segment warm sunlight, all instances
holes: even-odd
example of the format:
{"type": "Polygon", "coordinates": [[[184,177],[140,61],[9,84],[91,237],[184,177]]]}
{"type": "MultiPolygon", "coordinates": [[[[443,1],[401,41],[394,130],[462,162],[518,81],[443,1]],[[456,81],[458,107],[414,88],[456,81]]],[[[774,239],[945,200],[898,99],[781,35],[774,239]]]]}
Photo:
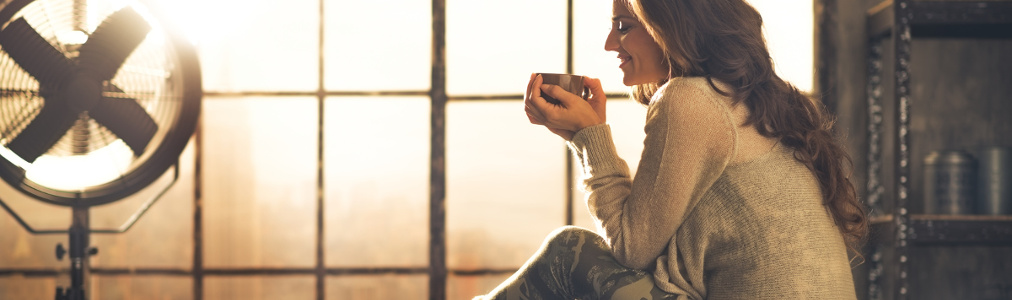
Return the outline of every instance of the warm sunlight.
{"type": "MultiPolygon", "coordinates": [[[[427,299],[431,252],[438,247],[445,251],[447,299],[467,299],[492,287],[525,262],[550,231],[565,223],[567,201],[571,202],[575,226],[594,227],[576,182],[567,182],[567,156],[571,156],[563,140],[526,120],[520,98],[531,72],[567,72],[567,51],[572,51],[572,73],[600,78],[607,94],[626,94],[615,53],[603,50],[610,25],[612,0],[573,0],[572,48],[567,50],[567,0],[445,0],[445,14],[435,14],[430,0],[77,0],[88,5],[85,20],[68,20],[46,33],[62,46],[81,44],[112,9],[135,4],[144,18],[162,17],[192,43],[198,53],[203,92],[199,139],[191,140],[190,154],[179,161],[180,179],[129,234],[93,238],[103,254],[92,258],[92,267],[102,270],[171,270],[134,279],[134,274],[105,273],[94,276],[94,298],[153,299],[186,299],[198,291],[207,299],[310,299],[319,287],[327,299],[427,299]],[[432,133],[433,16],[445,17],[445,79],[449,99],[444,112],[445,132],[432,133]],[[435,198],[445,210],[445,220],[434,226],[429,214],[435,198]],[[432,229],[446,232],[443,244],[430,244],[432,229]],[[434,163],[444,163],[443,178],[433,179],[434,163]],[[445,190],[442,200],[431,196],[436,188],[445,190]],[[188,277],[196,273],[208,275],[196,281],[188,277]]],[[[749,0],[764,16],[766,37],[779,75],[805,91],[811,91],[813,70],[812,0],[749,0]]],[[[124,142],[116,141],[85,156],[49,154],[29,164],[5,147],[0,156],[21,164],[33,181],[71,191],[118,179],[134,160],[124,142]]],[[[51,252],[57,240],[37,239],[0,211],[0,233],[0,243],[22,245],[17,257],[0,246],[0,272],[5,268],[66,268],[66,261],[56,261],[51,252]]],[[[617,151],[635,173],[643,147],[645,106],[616,95],[607,106],[617,151]]],[[[55,0],[36,0],[32,5],[47,6],[51,15],[66,15],[72,11],[55,0]]],[[[57,278],[28,278],[33,290],[51,292],[57,278]]],[[[66,219],[69,213],[36,211],[29,222],[66,219]]],[[[92,224],[121,224],[116,220],[96,208],[92,224]]],[[[164,38],[155,29],[142,47],[159,47],[164,38]]],[[[0,298],[8,298],[4,290],[23,281],[0,281],[0,298]]],[[[146,74],[155,69],[127,69],[119,71],[146,74]]]]}
{"type": "MultiPolygon", "coordinates": [[[[517,92],[516,82],[523,82],[530,72],[563,72],[565,67],[565,5],[561,2],[521,2],[497,3],[448,0],[447,40],[448,44],[448,86],[450,94],[508,94],[517,92]],[[528,32],[539,32],[538,42],[532,48],[527,36],[528,32]],[[536,22],[518,22],[515,17],[521,15],[540,20],[536,22]],[[534,5],[542,7],[535,12],[525,9],[534,5]]],[[[329,44],[356,45],[352,47],[331,47],[328,51],[343,52],[351,56],[335,56],[326,63],[336,68],[361,70],[366,77],[332,73],[326,84],[343,90],[359,90],[386,89],[374,80],[362,80],[384,75],[373,70],[405,72],[406,87],[393,89],[423,89],[428,81],[428,68],[414,62],[426,62],[429,54],[429,18],[423,12],[430,8],[428,1],[410,0],[330,2],[324,3],[331,21],[340,23],[341,27],[328,27],[329,44]],[[383,22],[384,15],[396,15],[398,22],[383,22]],[[370,30],[343,30],[366,25],[370,30]],[[353,21],[364,13],[366,20],[353,21]],[[370,49],[366,53],[355,49],[370,49]]],[[[246,68],[227,62],[237,58],[220,57],[212,47],[242,48],[243,44],[252,46],[255,40],[246,37],[250,28],[261,28],[259,36],[265,39],[275,35],[312,37],[318,33],[318,28],[305,28],[292,32],[272,15],[294,13],[294,9],[272,10],[265,0],[242,1],[236,0],[152,0],[201,50],[202,56],[217,58],[206,63],[231,65],[235,68],[246,68]]],[[[766,36],[778,74],[804,91],[811,91],[813,71],[813,9],[811,0],[749,0],[764,17],[766,36]]],[[[609,24],[611,1],[579,1],[575,3],[574,34],[577,73],[602,78],[608,91],[623,92],[613,55],[602,49],[609,24]]],[[[234,90],[241,74],[221,75],[211,69],[206,80],[213,90],[234,90]]],[[[304,44],[309,55],[317,45],[304,44]]]]}
{"type": "Polygon", "coordinates": [[[266,14],[268,9],[264,4],[267,0],[148,0],[141,3],[149,4],[152,8],[161,9],[163,14],[172,20],[168,20],[176,25],[194,44],[199,45],[211,40],[223,39],[239,31],[243,31],[252,23],[266,20],[257,18],[266,14]]]}
{"type": "Polygon", "coordinates": [[[814,69],[814,39],[813,24],[814,20],[813,1],[809,0],[747,0],[762,14],[765,30],[765,37],[773,59],[777,73],[783,78],[796,86],[803,92],[812,92],[814,69]]]}
{"type": "Polygon", "coordinates": [[[88,188],[111,182],[122,177],[126,172],[133,161],[133,156],[130,148],[120,140],[116,140],[108,145],[92,152],[85,156],[72,155],[68,156],[61,156],[45,155],[41,156],[33,163],[29,164],[5,147],[0,148],[0,155],[22,168],[26,171],[25,178],[41,185],[65,191],[81,191],[88,188]]]}

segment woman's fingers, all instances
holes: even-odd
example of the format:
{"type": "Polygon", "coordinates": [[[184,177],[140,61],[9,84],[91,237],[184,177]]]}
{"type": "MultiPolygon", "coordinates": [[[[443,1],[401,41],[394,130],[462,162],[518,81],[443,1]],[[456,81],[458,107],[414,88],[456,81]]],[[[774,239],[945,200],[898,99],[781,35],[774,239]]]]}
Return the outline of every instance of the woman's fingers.
{"type": "MultiPolygon", "coordinates": [[[[537,75],[534,79],[533,84],[531,90],[531,99],[541,97],[541,88],[540,88],[543,83],[543,78],[541,75],[537,75]]],[[[541,100],[544,101],[544,99],[541,100]]]]}
{"type": "MultiPolygon", "coordinates": [[[[524,100],[524,104],[525,112],[530,116],[539,121],[539,123],[543,123],[543,114],[538,110],[537,105],[538,100],[535,98],[533,91],[527,95],[524,100]]],[[[544,101],[543,99],[539,101],[544,101]]]]}
{"type": "Polygon", "coordinates": [[[596,78],[587,78],[584,82],[584,86],[590,90],[591,94],[587,101],[596,113],[602,122],[606,121],[606,105],[607,99],[600,80],[596,78]]]}
{"type": "Polygon", "coordinates": [[[584,87],[589,89],[591,93],[591,99],[601,97],[599,98],[604,98],[605,96],[602,85],[599,79],[595,78],[586,77],[586,80],[583,81],[584,87]]]}
{"type": "Polygon", "coordinates": [[[545,126],[555,133],[569,140],[575,131],[601,122],[597,110],[590,106],[587,100],[566,90],[559,85],[544,84],[542,76],[536,76],[531,85],[529,93],[524,98],[525,111],[529,121],[533,124],[545,126]],[[544,97],[549,96],[559,100],[559,104],[549,103],[544,97]]]}
{"type": "Polygon", "coordinates": [[[540,86],[541,94],[544,95],[550,96],[556,99],[561,101],[560,97],[559,99],[560,94],[558,90],[561,90],[561,88],[555,85],[547,84],[543,84],[541,85],[540,86]]]}
{"type": "Polygon", "coordinates": [[[548,102],[543,96],[543,91],[546,87],[550,87],[553,85],[543,84],[543,76],[538,75],[535,79],[532,89],[531,96],[526,99],[525,104],[536,112],[535,116],[542,121],[545,121],[545,117],[554,109],[558,109],[555,105],[548,102]]]}
{"type": "Polygon", "coordinates": [[[524,102],[525,110],[531,124],[544,125],[544,116],[538,108],[537,103],[546,101],[540,96],[540,85],[543,80],[541,76],[532,72],[524,102]]]}
{"type": "Polygon", "coordinates": [[[550,126],[557,126],[555,123],[559,121],[559,117],[566,114],[567,108],[565,104],[561,105],[550,103],[543,97],[550,96],[559,100],[558,96],[552,94],[547,92],[559,87],[548,84],[536,84],[535,93],[535,97],[533,97],[528,105],[535,114],[535,116],[543,125],[550,126]]]}
{"type": "Polygon", "coordinates": [[[537,125],[543,125],[551,131],[567,140],[571,139],[574,133],[578,130],[604,121],[604,108],[605,96],[599,80],[592,78],[584,81],[584,88],[590,91],[590,99],[585,99],[556,85],[544,84],[543,77],[535,73],[531,75],[524,98],[524,109],[530,123],[537,125]],[[558,99],[561,103],[557,104],[550,103],[543,97],[548,96],[558,99]]]}
{"type": "Polygon", "coordinates": [[[524,95],[525,95],[525,98],[531,97],[530,96],[532,92],[532,88],[534,84],[535,79],[537,75],[536,73],[531,73],[527,88],[524,95]]]}
{"type": "Polygon", "coordinates": [[[547,84],[542,84],[541,86],[542,94],[550,96],[560,101],[563,107],[567,108],[571,108],[575,105],[579,105],[579,102],[584,102],[585,100],[579,96],[568,91],[561,87],[562,86],[547,84]]]}
{"type": "Polygon", "coordinates": [[[530,106],[525,105],[525,112],[528,117],[529,121],[533,124],[538,125],[544,125],[545,123],[544,116],[536,109],[530,106]]]}
{"type": "Polygon", "coordinates": [[[526,112],[526,115],[530,123],[536,125],[541,125],[534,117],[530,112],[526,112]]]}

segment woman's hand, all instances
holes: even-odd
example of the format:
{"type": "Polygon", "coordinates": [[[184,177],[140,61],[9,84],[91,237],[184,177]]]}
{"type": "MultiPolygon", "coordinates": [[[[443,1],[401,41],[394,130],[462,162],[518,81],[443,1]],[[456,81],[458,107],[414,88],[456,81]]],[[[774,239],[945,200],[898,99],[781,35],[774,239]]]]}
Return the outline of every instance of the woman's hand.
{"type": "Polygon", "coordinates": [[[537,125],[543,125],[552,132],[567,140],[571,140],[574,134],[584,128],[604,123],[606,119],[606,98],[599,80],[585,77],[584,86],[590,90],[589,99],[585,100],[578,96],[568,92],[556,85],[542,84],[542,77],[532,73],[525,96],[525,111],[530,122],[537,125]],[[549,95],[559,100],[561,104],[553,104],[548,102],[542,97],[542,93],[549,95]]]}

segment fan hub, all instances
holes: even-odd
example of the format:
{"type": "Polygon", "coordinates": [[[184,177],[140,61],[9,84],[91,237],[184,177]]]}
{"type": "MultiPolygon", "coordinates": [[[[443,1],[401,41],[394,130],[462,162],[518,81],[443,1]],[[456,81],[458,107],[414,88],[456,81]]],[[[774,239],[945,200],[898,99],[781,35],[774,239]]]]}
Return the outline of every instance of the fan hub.
{"type": "Polygon", "coordinates": [[[63,93],[66,105],[70,109],[75,112],[89,111],[95,107],[102,98],[102,82],[94,79],[92,76],[88,76],[85,72],[77,72],[64,87],[63,93]]]}

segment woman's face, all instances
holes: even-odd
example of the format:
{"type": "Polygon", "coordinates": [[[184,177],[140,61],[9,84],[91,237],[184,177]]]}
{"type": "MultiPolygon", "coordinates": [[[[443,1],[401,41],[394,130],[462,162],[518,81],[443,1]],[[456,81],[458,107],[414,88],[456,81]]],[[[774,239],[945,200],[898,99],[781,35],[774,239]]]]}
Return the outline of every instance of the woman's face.
{"type": "Polygon", "coordinates": [[[658,45],[649,34],[647,30],[628,10],[623,0],[615,0],[613,4],[612,28],[606,40],[605,50],[617,52],[620,63],[619,68],[624,72],[623,83],[628,86],[658,82],[668,76],[669,71],[664,62],[663,52],[658,45]]]}

